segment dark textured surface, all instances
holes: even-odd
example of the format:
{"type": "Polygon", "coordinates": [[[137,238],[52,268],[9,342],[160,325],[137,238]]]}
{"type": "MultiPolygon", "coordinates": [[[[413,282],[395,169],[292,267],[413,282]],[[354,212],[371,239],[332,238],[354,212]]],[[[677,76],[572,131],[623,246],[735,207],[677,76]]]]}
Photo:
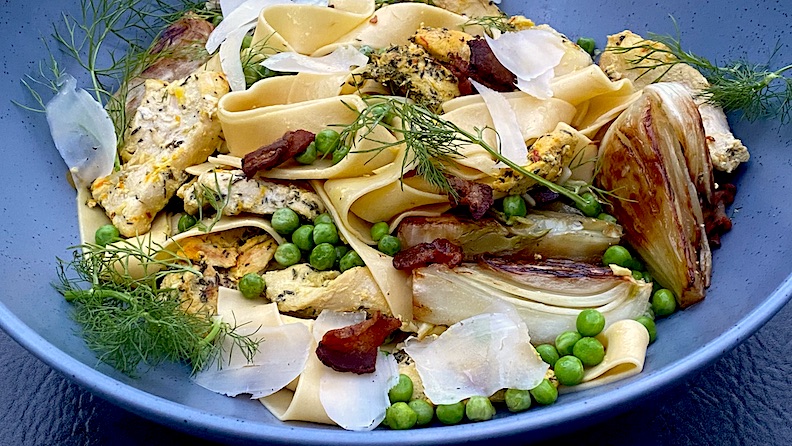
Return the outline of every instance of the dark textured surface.
{"type": "MultiPolygon", "coordinates": [[[[792,315],[792,305],[788,305],[754,336],[698,375],[665,392],[642,401],[636,409],[587,428],[540,443],[546,446],[564,444],[589,445],[776,445],[789,444],[792,432],[792,343],[787,327],[792,315]]],[[[4,333],[0,332],[0,434],[0,445],[170,445],[188,443],[196,445],[216,444],[159,425],[141,418],[92,395],[64,378],[20,347],[4,333]]]]}

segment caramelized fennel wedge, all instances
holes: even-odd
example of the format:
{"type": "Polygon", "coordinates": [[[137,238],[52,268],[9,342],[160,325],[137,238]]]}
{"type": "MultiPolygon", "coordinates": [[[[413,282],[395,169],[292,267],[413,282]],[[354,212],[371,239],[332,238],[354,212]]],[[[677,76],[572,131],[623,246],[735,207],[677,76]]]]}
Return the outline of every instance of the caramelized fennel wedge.
{"type": "Polygon", "coordinates": [[[647,311],[652,285],[641,281],[636,281],[630,276],[616,276],[610,269],[566,260],[540,261],[488,259],[479,264],[465,263],[458,267],[451,269],[443,265],[432,265],[414,270],[412,276],[414,317],[419,321],[442,325],[451,325],[472,316],[486,312],[490,305],[500,300],[512,304],[527,326],[534,344],[553,342],[558,333],[575,329],[575,320],[582,309],[595,308],[602,312],[608,324],[624,319],[635,319],[647,311]]]}
{"type": "Polygon", "coordinates": [[[625,228],[625,238],[645,261],[649,270],[660,283],[674,292],[681,306],[686,307],[704,298],[711,274],[711,254],[704,226],[702,207],[708,207],[713,187],[712,168],[700,116],[690,92],[680,85],[672,83],[661,83],[647,86],[642,97],[628,108],[612,125],[604,136],[600,148],[600,166],[597,180],[604,189],[613,191],[623,199],[612,200],[612,213],[618,220],[632,222],[625,228]]]}
{"type": "Polygon", "coordinates": [[[449,215],[434,217],[410,217],[403,220],[399,226],[398,235],[404,247],[411,247],[423,243],[429,243],[438,238],[444,238],[452,241],[462,247],[465,259],[472,260],[482,254],[493,254],[518,258],[533,258],[538,255],[544,258],[562,258],[584,262],[598,263],[606,249],[610,246],[619,243],[622,235],[622,226],[597,219],[551,211],[532,211],[524,217],[514,217],[513,225],[506,225],[492,218],[475,220],[449,215]]]}

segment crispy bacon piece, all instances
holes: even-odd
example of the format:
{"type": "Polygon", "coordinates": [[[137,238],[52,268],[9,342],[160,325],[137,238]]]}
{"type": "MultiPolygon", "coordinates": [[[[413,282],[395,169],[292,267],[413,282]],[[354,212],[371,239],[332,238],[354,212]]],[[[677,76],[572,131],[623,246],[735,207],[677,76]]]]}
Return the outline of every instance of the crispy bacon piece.
{"type": "Polygon", "coordinates": [[[721,189],[712,193],[712,202],[710,208],[705,210],[705,227],[710,246],[716,248],[721,246],[720,236],[731,230],[732,222],[726,214],[726,207],[730,206],[734,201],[736,190],[736,185],[729,183],[721,184],[721,189]]]}
{"type": "Polygon", "coordinates": [[[435,263],[440,263],[452,268],[461,264],[464,257],[463,249],[459,246],[444,238],[439,238],[429,243],[421,243],[399,252],[393,257],[393,265],[396,269],[409,271],[435,263]]]}
{"type": "Polygon", "coordinates": [[[316,349],[316,353],[320,361],[325,365],[339,372],[350,372],[358,374],[374,373],[378,349],[392,333],[401,327],[401,321],[395,317],[384,315],[376,311],[369,319],[356,324],[326,332],[316,349]]]}
{"type": "Polygon", "coordinates": [[[475,220],[482,218],[494,203],[493,192],[492,188],[487,185],[470,181],[457,177],[448,175],[447,178],[451,187],[456,193],[458,197],[457,201],[457,205],[464,205],[468,206],[470,213],[475,220]]]}
{"type": "Polygon", "coordinates": [[[281,138],[268,145],[262,147],[252,152],[245,155],[242,160],[242,170],[248,178],[253,177],[258,171],[270,169],[292,158],[305,150],[315,137],[314,133],[304,130],[297,130],[285,133],[281,138]]]}
{"type": "Polygon", "coordinates": [[[470,60],[467,61],[458,56],[452,56],[447,66],[458,79],[459,89],[462,95],[474,94],[470,80],[472,79],[496,91],[503,92],[510,92],[515,90],[516,76],[503,66],[497,59],[485,39],[478,38],[467,41],[470,52],[470,60]]]}

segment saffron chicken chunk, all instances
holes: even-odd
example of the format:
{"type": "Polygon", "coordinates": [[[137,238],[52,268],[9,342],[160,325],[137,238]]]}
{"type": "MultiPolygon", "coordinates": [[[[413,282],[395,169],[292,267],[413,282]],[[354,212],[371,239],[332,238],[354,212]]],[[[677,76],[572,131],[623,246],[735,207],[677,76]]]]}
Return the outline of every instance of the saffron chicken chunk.
{"type": "Polygon", "coordinates": [[[230,90],[223,73],[211,72],[197,72],[183,79],[170,83],[152,79],[146,80],[144,97],[134,116],[124,145],[121,150],[122,158],[126,161],[119,170],[95,181],[91,188],[93,200],[89,205],[99,204],[123,236],[130,237],[148,232],[157,213],[163,209],[179,188],[190,177],[184,170],[189,166],[205,162],[221,142],[221,125],[216,115],[218,100],[230,90]]]}

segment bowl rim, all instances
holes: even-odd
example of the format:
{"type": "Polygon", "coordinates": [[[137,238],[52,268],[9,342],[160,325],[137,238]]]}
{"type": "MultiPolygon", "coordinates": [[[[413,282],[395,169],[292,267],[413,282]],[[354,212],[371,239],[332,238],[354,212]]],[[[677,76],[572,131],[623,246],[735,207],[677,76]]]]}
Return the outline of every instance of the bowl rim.
{"type": "Polygon", "coordinates": [[[527,416],[514,415],[499,418],[483,423],[474,423],[404,431],[380,430],[363,433],[330,428],[318,429],[299,429],[306,423],[286,423],[262,427],[259,423],[225,416],[181,404],[149,393],[119,381],[82,362],[56,347],[22,321],[0,300],[0,327],[22,346],[45,363],[92,393],[118,406],[150,420],[190,434],[217,439],[265,441],[275,444],[299,444],[314,445],[324,444],[347,445],[359,444],[364,439],[367,444],[389,446],[396,441],[402,444],[455,444],[511,436],[528,432],[541,432],[540,436],[548,436],[567,420],[614,416],[635,404],[640,397],[667,387],[700,370],[735,348],[752,335],[792,299],[792,273],[764,300],[729,329],[696,351],[654,372],[651,377],[642,379],[640,374],[621,386],[618,392],[606,392],[556,410],[534,412],[527,416]]]}

